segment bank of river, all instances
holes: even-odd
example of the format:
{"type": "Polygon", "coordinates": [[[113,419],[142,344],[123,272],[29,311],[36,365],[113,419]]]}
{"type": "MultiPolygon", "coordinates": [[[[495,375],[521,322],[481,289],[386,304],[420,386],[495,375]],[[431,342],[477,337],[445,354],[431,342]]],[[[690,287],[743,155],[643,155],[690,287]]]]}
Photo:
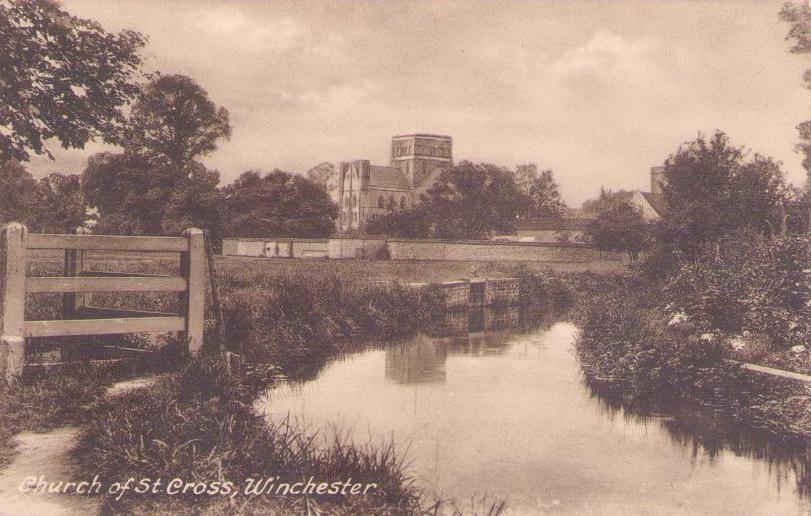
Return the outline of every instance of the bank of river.
{"type": "MultiPolygon", "coordinates": [[[[675,416],[675,412],[632,411],[601,396],[585,385],[572,347],[578,331],[571,323],[555,322],[527,333],[509,329],[441,338],[422,335],[382,349],[374,347],[333,360],[313,380],[285,384],[267,393],[257,404],[272,419],[291,417],[326,435],[335,427],[351,434],[356,442],[391,440],[410,458],[409,467],[417,482],[431,495],[456,499],[465,504],[473,497],[488,496],[508,501],[508,514],[806,514],[809,508],[797,477],[804,474],[807,461],[804,450],[785,450],[770,442],[748,438],[697,415],[675,416]]],[[[511,317],[502,318],[486,327],[500,326],[511,317]]]]}

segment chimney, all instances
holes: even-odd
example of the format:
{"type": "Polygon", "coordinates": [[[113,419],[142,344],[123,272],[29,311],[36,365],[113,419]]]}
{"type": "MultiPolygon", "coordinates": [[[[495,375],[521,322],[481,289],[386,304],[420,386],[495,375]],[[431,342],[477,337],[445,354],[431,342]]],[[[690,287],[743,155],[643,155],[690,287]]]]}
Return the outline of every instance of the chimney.
{"type": "Polygon", "coordinates": [[[651,167],[650,172],[651,180],[650,187],[650,191],[655,194],[662,194],[662,185],[666,183],[665,171],[665,167],[661,166],[654,166],[656,167],[651,167]]]}

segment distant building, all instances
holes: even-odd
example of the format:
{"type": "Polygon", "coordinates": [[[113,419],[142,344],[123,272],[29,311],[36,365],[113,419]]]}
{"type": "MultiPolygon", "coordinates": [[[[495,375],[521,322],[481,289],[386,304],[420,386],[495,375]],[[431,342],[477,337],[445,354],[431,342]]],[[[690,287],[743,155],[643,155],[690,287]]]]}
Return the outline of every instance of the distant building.
{"type": "Polygon", "coordinates": [[[419,201],[419,195],[433,185],[441,171],[453,166],[452,149],[452,140],[450,136],[427,134],[417,134],[394,136],[392,140],[390,165],[386,166],[371,165],[369,160],[358,160],[340,163],[338,174],[339,224],[340,231],[359,230],[370,216],[410,208],[419,201]]]}
{"type": "Polygon", "coordinates": [[[662,218],[666,212],[667,206],[663,193],[662,188],[666,183],[665,168],[662,166],[656,166],[650,168],[650,192],[644,192],[640,190],[634,190],[631,202],[641,210],[642,215],[645,220],[658,220],[662,218]]]}
{"type": "MultiPolygon", "coordinates": [[[[588,225],[594,220],[595,216],[530,219],[518,220],[516,235],[503,235],[492,237],[496,240],[527,242],[556,243],[575,243],[583,240],[586,236],[588,225]]],[[[629,203],[637,208],[641,213],[643,218],[648,221],[659,220],[666,214],[667,207],[662,188],[666,183],[664,167],[658,166],[650,168],[650,176],[651,184],[649,192],[639,190],[618,192],[611,194],[614,202],[629,203]]]]}
{"type": "Polygon", "coordinates": [[[557,243],[573,243],[579,241],[584,237],[589,223],[594,219],[585,217],[579,218],[567,217],[558,219],[547,218],[531,219],[522,219],[517,222],[517,235],[509,239],[512,240],[528,242],[557,243]]]}

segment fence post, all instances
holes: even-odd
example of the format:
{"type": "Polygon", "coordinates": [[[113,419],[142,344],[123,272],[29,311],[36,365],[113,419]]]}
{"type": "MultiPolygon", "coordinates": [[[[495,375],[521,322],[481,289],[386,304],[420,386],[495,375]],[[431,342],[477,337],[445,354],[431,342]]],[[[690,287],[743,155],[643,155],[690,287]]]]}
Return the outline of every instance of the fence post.
{"type": "Polygon", "coordinates": [[[25,355],[24,320],[27,228],[19,223],[11,222],[0,228],[0,344],[6,355],[5,374],[6,380],[11,380],[21,375],[25,364],[25,355]]]}
{"type": "Polygon", "coordinates": [[[203,344],[204,317],[205,309],[206,281],[206,261],[204,235],[202,230],[195,228],[189,228],[182,233],[188,240],[189,250],[181,255],[181,274],[186,278],[187,288],[184,298],[184,302],[186,326],[183,338],[188,340],[189,352],[193,355],[198,354],[203,344]]]}
{"type": "MultiPolygon", "coordinates": [[[[75,318],[76,314],[89,302],[90,293],[63,293],[63,312],[65,320],[75,318]]],[[[75,249],[65,249],[64,275],[67,277],[73,277],[80,276],[84,269],[84,251],[75,249]]],[[[75,229],[75,234],[80,235],[85,235],[91,232],[87,229],[80,226],[75,229]]]]}

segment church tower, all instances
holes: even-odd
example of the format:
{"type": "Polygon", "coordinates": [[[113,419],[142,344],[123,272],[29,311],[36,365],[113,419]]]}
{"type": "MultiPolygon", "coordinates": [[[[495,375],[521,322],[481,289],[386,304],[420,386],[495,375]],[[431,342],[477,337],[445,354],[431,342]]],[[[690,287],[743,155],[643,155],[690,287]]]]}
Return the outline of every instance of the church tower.
{"type": "Polygon", "coordinates": [[[448,168],[453,166],[452,151],[452,138],[449,136],[419,133],[417,134],[394,136],[392,140],[391,166],[400,168],[412,188],[420,188],[437,168],[448,168]]]}

